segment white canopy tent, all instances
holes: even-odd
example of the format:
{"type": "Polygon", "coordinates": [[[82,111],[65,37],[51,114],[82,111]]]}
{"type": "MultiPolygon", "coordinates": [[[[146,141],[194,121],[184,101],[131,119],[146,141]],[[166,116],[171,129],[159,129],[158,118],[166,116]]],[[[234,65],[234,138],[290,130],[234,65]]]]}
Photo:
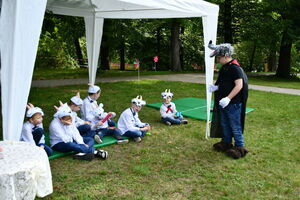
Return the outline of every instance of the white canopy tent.
{"type": "MultiPolygon", "coordinates": [[[[206,75],[206,81],[207,85],[213,83],[213,71],[214,59],[209,57],[209,50],[207,47],[209,40],[216,42],[217,25],[219,6],[200,0],[98,0],[47,0],[15,0],[3,0],[2,5],[0,23],[1,78],[2,105],[3,125],[3,134],[4,140],[19,140],[26,106],[30,88],[34,65],[44,14],[46,9],[51,11],[56,14],[84,17],[86,30],[89,74],[89,79],[90,83],[94,83],[95,81],[103,28],[103,23],[105,18],[125,19],[156,18],[173,18],[202,17],[204,35],[205,53],[206,75]]],[[[207,119],[210,119],[210,112],[211,96],[206,87],[207,103],[207,119]]],[[[209,137],[209,120],[207,120],[206,137],[209,137]]]]}

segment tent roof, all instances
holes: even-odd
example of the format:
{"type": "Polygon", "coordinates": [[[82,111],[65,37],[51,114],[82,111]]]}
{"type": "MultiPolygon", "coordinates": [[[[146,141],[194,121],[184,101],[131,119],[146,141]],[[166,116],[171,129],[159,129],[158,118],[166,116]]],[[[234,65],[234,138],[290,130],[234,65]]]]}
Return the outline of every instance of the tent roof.
{"type": "Polygon", "coordinates": [[[144,1],[136,0],[48,0],[47,7],[48,10],[56,14],[68,15],[75,16],[90,16],[96,14],[96,17],[107,18],[124,18],[122,19],[131,18],[169,18],[192,17],[198,17],[212,15],[218,15],[219,6],[200,0],[148,0],[144,1]]]}

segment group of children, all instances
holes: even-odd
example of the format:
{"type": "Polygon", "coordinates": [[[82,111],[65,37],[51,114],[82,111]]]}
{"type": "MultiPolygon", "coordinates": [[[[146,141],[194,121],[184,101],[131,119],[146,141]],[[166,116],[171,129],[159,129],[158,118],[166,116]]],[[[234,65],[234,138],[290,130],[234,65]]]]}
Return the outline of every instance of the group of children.
{"type": "MultiPolygon", "coordinates": [[[[43,125],[42,123],[44,114],[41,108],[37,107],[29,103],[27,106],[26,116],[28,120],[23,125],[23,126],[20,140],[31,143],[44,149],[48,156],[52,156],[53,150],[60,152],[70,152],[72,151],[76,153],[73,158],[81,160],[91,160],[97,157],[104,160],[108,158],[108,152],[103,150],[98,150],[94,148],[94,142],[101,143],[104,136],[110,135],[117,139],[117,144],[125,144],[129,142],[128,138],[123,140],[123,136],[131,138],[136,142],[140,142],[145,135],[151,128],[149,123],[143,123],[139,118],[138,113],[146,103],[142,98],[142,96],[138,96],[131,101],[131,107],[122,112],[117,124],[112,120],[117,114],[113,112],[105,112],[102,103],[98,105],[97,100],[100,96],[101,92],[101,88],[95,85],[90,85],[88,89],[88,95],[83,101],[80,97],[79,93],[71,98],[68,103],[60,103],[59,107],[54,106],[56,110],[54,117],[49,127],[51,147],[46,146],[43,125]],[[81,119],[77,115],[77,111],[81,111],[81,119]]],[[[161,94],[164,101],[160,109],[162,122],[168,125],[177,124],[186,124],[189,122],[183,119],[182,114],[176,110],[175,104],[171,102],[173,95],[169,89],[161,94]]]]}

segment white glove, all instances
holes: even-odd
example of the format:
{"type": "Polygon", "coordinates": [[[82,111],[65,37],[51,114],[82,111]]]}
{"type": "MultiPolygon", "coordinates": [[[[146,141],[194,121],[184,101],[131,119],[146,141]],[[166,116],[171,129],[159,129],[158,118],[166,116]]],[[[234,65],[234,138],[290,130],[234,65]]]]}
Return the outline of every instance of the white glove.
{"type": "Polygon", "coordinates": [[[231,100],[227,97],[224,97],[226,98],[222,98],[219,102],[219,105],[223,108],[224,108],[229,104],[231,100]]]}
{"type": "Polygon", "coordinates": [[[208,90],[210,93],[214,92],[218,90],[218,86],[216,85],[209,85],[208,90]]]}

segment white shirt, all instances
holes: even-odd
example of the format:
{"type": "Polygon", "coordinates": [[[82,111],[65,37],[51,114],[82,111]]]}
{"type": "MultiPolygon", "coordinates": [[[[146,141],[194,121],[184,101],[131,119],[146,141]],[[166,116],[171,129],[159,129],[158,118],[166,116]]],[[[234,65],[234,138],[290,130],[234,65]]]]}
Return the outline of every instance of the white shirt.
{"type": "Polygon", "coordinates": [[[58,119],[60,118],[54,118],[50,124],[49,128],[50,134],[50,139],[51,147],[52,147],[56,144],[62,142],[66,143],[75,141],[76,143],[80,144],[84,144],[84,143],[83,139],[78,130],[74,124],[69,125],[65,125],[58,119]]]}
{"type": "Polygon", "coordinates": [[[77,127],[84,124],[85,122],[85,121],[78,117],[76,112],[72,111],[71,115],[73,124],[77,127]]]}
{"type": "Polygon", "coordinates": [[[81,110],[81,115],[82,119],[86,121],[90,121],[91,122],[94,117],[94,114],[93,116],[92,111],[98,107],[97,101],[90,98],[90,96],[88,96],[83,100],[83,104],[81,110]]]}
{"type": "MultiPolygon", "coordinates": [[[[34,125],[28,121],[23,124],[20,140],[21,141],[23,141],[36,145],[36,144],[33,138],[32,132],[34,131],[33,128],[34,130],[35,125],[34,125]]],[[[40,138],[39,144],[45,144],[45,139],[44,135],[40,138]]],[[[43,130],[43,125],[42,123],[37,125],[36,126],[36,128],[42,128],[43,130]]]]}
{"type": "MultiPolygon", "coordinates": [[[[91,122],[92,126],[92,130],[102,129],[107,128],[109,127],[108,122],[108,120],[107,120],[100,126],[95,127],[96,124],[104,119],[108,114],[107,112],[104,113],[100,116],[102,117],[94,117],[92,121],[91,122]]],[[[111,117],[108,118],[110,119],[116,116],[115,112],[114,114],[113,112],[111,117]]]]}
{"type": "Polygon", "coordinates": [[[130,131],[139,131],[141,127],[144,127],[145,125],[145,123],[142,123],[139,118],[137,112],[134,112],[132,108],[129,108],[122,112],[122,113],[118,121],[118,127],[121,131],[122,132],[122,136],[125,132],[130,131]]]}
{"type": "Polygon", "coordinates": [[[176,105],[172,102],[170,102],[170,104],[163,103],[160,108],[160,113],[162,118],[171,117],[169,118],[174,118],[174,114],[175,115],[177,111],[176,109],[176,105]],[[171,105],[170,109],[172,110],[168,110],[168,106],[170,106],[171,105]]]}

